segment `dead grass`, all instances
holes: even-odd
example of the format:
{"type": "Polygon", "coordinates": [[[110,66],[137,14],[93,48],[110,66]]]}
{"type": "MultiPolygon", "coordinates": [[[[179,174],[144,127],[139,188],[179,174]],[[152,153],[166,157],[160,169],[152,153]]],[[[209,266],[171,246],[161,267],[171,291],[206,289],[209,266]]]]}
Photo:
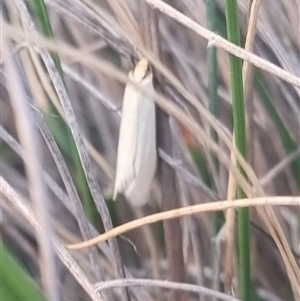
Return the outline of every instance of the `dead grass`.
{"type": "MultiPolygon", "coordinates": [[[[183,256],[187,285],[176,287],[187,291],[188,300],[240,300],[236,251],[235,210],[226,214],[227,233],[225,226],[216,231],[215,214],[206,212],[246,206],[251,207],[251,241],[252,277],[259,300],[299,301],[300,296],[299,255],[300,237],[299,185],[300,105],[299,97],[300,53],[299,6],[296,1],[257,1],[257,24],[249,22],[249,1],[239,0],[240,25],[244,36],[254,35],[242,50],[221,38],[224,27],[224,1],[217,1],[219,32],[213,33],[207,30],[205,1],[172,1],[172,9],[157,0],[135,1],[46,0],[56,43],[41,36],[37,12],[28,11],[22,0],[5,1],[2,12],[3,28],[1,55],[1,201],[1,231],[3,240],[48,295],[53,297],[57,293],[65,300],[125,300],[128,292],[133,300],[167,300],[166,290],[158,288],[169,284],[128,280],[122,282],[124,265],[126,278],[164,280],[169,278],[162,223],[164,212],[154,218],[153,214],[161,211],[161,178],[155,179],[149,203],[145,208],[133,208],[125,201],[111,202],[123,91],[132,62],[142,55],[147,57],[152,64],[163,92],[152,95],[159,107],[170,115],[172,155],[159,150],[160,157],[176,174],[176,185],[172,187],[182,209],[172,212],[185,214],[180,218],[183,256]],[[245,161],[233,145],[231,86],[228,52],[245,60],[246,109],[249,134],[249,158],[245,161]],[[219,114],[216,118],[209,110],[207,56],[207,47],[217,47],[219,114]],[[106,231],[96,245],[83,251],[69,251],[65,246],[95,237],[106,231]],[[148,7],[155,8],[159,31],[145,27],[145,14],[139,11],[148,7]],[[249,199],[235,201],[235,185],[242,187],[249,199]],[[63,81],[50,53],[57,52],[64,72],[63,81]],[[159,42],[158,52],[147,46],[152,33],[159,42]],[[114,229],[110,228],[130,221],[133,231],[127,232],[126,224],[114,229]],[[211,128],[218,134],[218,142],[210,137],[211,128]],[[244,168],[244,174],[237,169],[235,159],[244,168]],[[69,133],[61,120],[70,126],[69,133]],[[202,168],[196,159],[203,158],[202,168]],[[95,293],[95,283],[101,294],[95,293]],[[39,271],[40,264],[44,264],[44,270],[39,271]],[[219,168],[214,164],[217,157],[219,168]],[[58,255],[60,262],[53,260],[58,255]],[[120,288],[127,285],[128,291],[120,288]],[[118,283],[107,282],[116,279],[118,283]]],[[[174,291],[174,284],[170,281],[169,289],[174,291]]]]}

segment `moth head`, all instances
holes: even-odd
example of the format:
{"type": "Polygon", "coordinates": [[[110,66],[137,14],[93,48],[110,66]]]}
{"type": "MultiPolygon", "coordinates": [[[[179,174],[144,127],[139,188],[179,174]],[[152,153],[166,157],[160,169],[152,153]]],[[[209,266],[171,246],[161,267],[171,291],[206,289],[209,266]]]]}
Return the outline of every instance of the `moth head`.
{"type": "Polygon", "coordinates": [[[133,72],[133,78],[137,81],[141,81],[145,78],[150,74],[150,66],[148,60],[144,58],[142,58],[137,64],[133,72]]]}

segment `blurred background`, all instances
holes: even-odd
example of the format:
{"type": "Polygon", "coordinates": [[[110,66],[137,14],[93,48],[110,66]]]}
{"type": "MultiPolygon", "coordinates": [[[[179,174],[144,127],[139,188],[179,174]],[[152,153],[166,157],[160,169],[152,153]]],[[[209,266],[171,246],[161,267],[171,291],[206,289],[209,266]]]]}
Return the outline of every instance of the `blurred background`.
{"type": "MultiPolygon", "coordinates": [[[[293,257],[295,275],[299,271],[300,213],[298,206],[274,206],[273,210],[291,253],[285,262],[261,214],[253,208],[249,208],[250,222],[251,296],[245,297],[240,278],[238,218],[234,212],[201,213],[177,219],[173,227],[179,229],[182,263],[182,278],[173,277],[169,254],[172,247],[166,233],[168,226],[162,222],[144,226],[124,234],[113,241],[79,251],[69,251],[63,246],[90,238],[109,229],[137,218],[172,208],[236,198],[236,187],[229,179],[231,148],[234,120],[232,67],[229,54],[178,22],[160,10],[147,5],[144,0],[14,0],[1,3],[2,36],[1,57],[0,171],[1,179],[1,300],[218,300],[297,301],[299,280],[287,272],[288,261],[293,257]],[[127,75],[141,55],[147,57],[158,74],[156,78],[159,110],[165,110],[163,100],[169,100],[175,109],[167,111],[169,118],[157,117],[158,151],[159,161],[148,204],[143,207],[134,207],[124,198],[112,201],[123,94],[127,75]],[[177,281],[206,287],[236,299],[217,299],[217,295],[207,296],[196,291],[170,297],[170,289],[144,286],[101,290],[100,294],[95,293],[95,282],[104,285],[106,281],[125,277],[138,278],[177,281]],[[149,46],[150,26],[156,22],[154,39],[158,44],[158,52],[149,46]],[[173,190],[172,201],[166,201],[166,192],[173,190]],[[161,120],[167,120],[167,131],[161,120]],[[162,68],[170,73],[161,75],[162,68]],[[229,222],[232,228],[224,228],[229,222]]],[[[234,177],[239,184],[244,180],[248,189],[245,196],[299,196],[300,178],[300,109],[299,88],[257,67],[250,68],[244,88],[244,104],[246,115],[247,169],[254,171],[252,179],[247,179],[248,172],[237,173],[234,177]]],[[[245,47],[252,8],[257,4],[257,23],[253,28],[255,35],[250,51],[296,76],[300,77],[300,9],[298,1],[258,1],[238,0],[237,4],[241,46],[245,47]]],[[[230,7],[235,1],[174,0],[165,2],[193,21],[227,39],[230,7]]]]}

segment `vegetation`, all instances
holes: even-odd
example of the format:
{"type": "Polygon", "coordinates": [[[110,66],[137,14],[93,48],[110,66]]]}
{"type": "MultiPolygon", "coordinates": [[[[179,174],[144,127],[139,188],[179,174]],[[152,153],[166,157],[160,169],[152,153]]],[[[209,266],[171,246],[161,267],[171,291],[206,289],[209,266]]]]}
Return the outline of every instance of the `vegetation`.
{"type": "Polygon", "coordinates": [[[0,254],[0,301],[15,300],[155,300],[300,301],[300,114],[299,7],[295,1],[247,0],[203,1],[117,0],[113,1],[67,0],[5,0],[2,7],[1,76],[0,153],[1,231],[0,254]],[[116,202],[112,200],[123,93],[128,79],[127,75],[141,57],[148,58],[154,77],[155,94],[143,89],[139,92],[153,99],[157,106],[157,143],[158,165],[147,206],[134,207],[121,195],[116,202]],[[98,237],[88,248],[74,250],[75,244],[98,237]]]}

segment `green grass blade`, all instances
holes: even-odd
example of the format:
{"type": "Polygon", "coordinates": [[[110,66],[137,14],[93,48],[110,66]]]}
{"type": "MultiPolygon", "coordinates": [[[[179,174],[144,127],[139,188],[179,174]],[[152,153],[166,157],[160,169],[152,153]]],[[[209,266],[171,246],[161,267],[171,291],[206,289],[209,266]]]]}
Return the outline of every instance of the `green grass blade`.
{"type": "Polygon", "coordinates": [[[0,269],[0,275],[1,293],[4,298],[0,300],[29,301],[44,301],[46,300],[43,296],[38,286],[22,266],[10,252],[8,248],[5,245],[1,239],[0,241],[0,256],[1,260],[0,269]]]}
{"type": "MultiPolygon", "coordinates": [[[[231,80],[232,84],[233,113],[233,117],[235,137],[235,141],[237,148],[246,159],[247,153],[246,124],[245,119],[245,110],[242,71],[242,61],[238,58],[230,55],[231,80]]],[[[249,212],[248,208],[244,208],[238,210],[238,227],[239,233],[238,237],[239,255],[240,288],[242,300],[245,301],[250,301],[251,297],[250,247],[250,231],[249,212]]],[[[235,0],[226,0],[226,14],[227,32],[228,40],[237,45],[240,46],[240,36],[237,1],[235,0]]],[[[237,198],[244,198],[245,195],[241,188],[237,188],[237,198]]]]}
{"type": "MultiPolygon", "coordinates": [[[[86,213],[90,221],[96,224],[99,219],[98,215],[96,213],[97,211],[93,202],[87,182],[75,143],[70,130],[62,119],[57,117],[60,115],[53,105],[50,105],[48,114],[44,115],[49,127],[59,146],[63,151],[65,156],[66,156],[70,159],[72,166],[72,173],[74,176],[74,180],[78,189],[86,213]]],[[[47,37],[53,39],[53,32],[47,8],[45,4],[44,0],[33,0],[34,7],[37,18],[39,21],[42,32],[47,37]]],[[[63,72],[60,60],[57,54],[53,52],[52,56],[55,64],[60,74],[63,81],[64,81],[63,72]]]]}
{"type": "MultiPolygon", "coordinates": [[[[47,8],[44,1],[42,0],[33,0],[35,11],[36,9],[36,14],[40,23],[41,27],[43,33],[46,37],[53,38],[53,32],[48,12],[47,8]]],[[[63,73],[61,65],[60,60],[57,54],[55,53],[56,54],[52,54],[56,67],[63,77],[63,73]]]]}
{"type": "MultiPolygon", "coordinates": [[[[254,83],[256,89],[260,95],[260,99],[278,131],[282,144],[287,154],[289,154],[297,150],[297,145],[291,136],[282,119],[272,101],[272,97],[271,96],[268,88],[262,75],[260,71],[257,70],[254,83]]],[[[300,159],[298,156],[291,164],[292,170],[299,189],[300,187],[300,159]]]]}
{"type": "MultiPolygon", "coordinates": [[[[217,53],[217,48],[213,46],[212,47],[208,47],[207,52],[208,83],[209,110],[217,119],[219,115],[220,102],[218,95],[218,76],[217,53]]],[[[211,31],[216,32],[217,30],[217,13],[216,0],[212,0],[207,2],[207,19],[208,27],[211,31]]],[[[215,234],[217,234],[221,228],[224,223],[224,217],[222,212],[216,212],[214,215],[214,224],[215,234]]],[[[216,132],[212,128],[210,129],[211,137],[218,143],[218,136],[216,132]]],[[[213,161],[215,165],[217,172],[219,169],[219,163],[216,157],[217,156],[213,156],[213,161]]]]}

